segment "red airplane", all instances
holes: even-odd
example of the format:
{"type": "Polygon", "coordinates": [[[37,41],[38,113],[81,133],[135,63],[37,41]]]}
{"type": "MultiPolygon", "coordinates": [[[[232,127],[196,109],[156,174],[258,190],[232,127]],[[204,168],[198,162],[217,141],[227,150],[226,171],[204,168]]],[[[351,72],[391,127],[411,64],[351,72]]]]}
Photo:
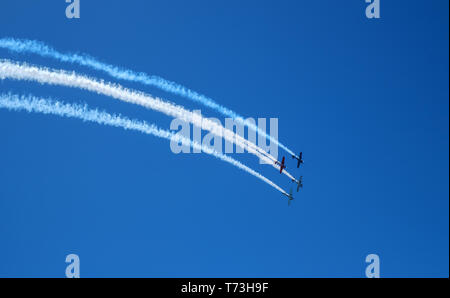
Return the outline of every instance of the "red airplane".
{"type": "Polygon", "coordinates": [[[282,173],[283,169],[287,168],[286,167],[285,162],[285,157],[283,156],[281,163],[279,161],[275,161],[275,164],[280,166],[280,174],[282,173]]]}

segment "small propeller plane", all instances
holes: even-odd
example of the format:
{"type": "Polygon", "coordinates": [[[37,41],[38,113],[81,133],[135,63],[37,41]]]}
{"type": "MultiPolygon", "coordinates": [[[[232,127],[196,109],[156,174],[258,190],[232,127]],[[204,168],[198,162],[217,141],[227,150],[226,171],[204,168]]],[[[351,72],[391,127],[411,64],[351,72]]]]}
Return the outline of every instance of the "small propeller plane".
{"type": "Polygon", "coordinates": [[[279,161],[275,161],[275,164],[279,166],[280,168],[280,174],[282,173],[283,169],[287,168],[286,167],[285,162],[285,157],[283,156],[281,163],[279,161]]]}
{"type": "Polygon", "coordinates": [[[301,187],[302,189],[303,187],[302,180],[303,176],[300,176],[298,180],[294,179],[292,181],[297,184],[297,193],[301,187]]]}
{"type": "Polygon", "coordinates": [[[298,160],[297,167],[297,168],[301,167],[299,166],[304,163],[304,162],[302,158],[302,152],[300,152],[299,156],[293,155],[292,156],[293,159],[297,159],[298,160]]]}
{"type": "Polygon", "coordinates": [[[290,206],[291,201],[295,199],[294,198],[292,194],[292,188],[289,194],[283,193],[283,195],[285,195],[288,199],[288,206],[290,206]]]}

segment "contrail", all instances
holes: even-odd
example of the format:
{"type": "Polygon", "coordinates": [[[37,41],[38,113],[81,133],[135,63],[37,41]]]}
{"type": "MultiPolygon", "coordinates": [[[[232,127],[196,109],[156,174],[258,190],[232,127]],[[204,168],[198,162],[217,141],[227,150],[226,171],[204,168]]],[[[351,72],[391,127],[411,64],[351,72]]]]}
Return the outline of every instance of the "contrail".
{"type": "Polygon", "coordinates": [[[136,72],[118,67],[113,65],[104,63],[90,56],[84,54],[62,53],[39,41],[8,38],[0,39],[0,48],[2,48],[19,53],[30,53],[55,59],[59,61],[82,65],[108,74],[113,77],[119,79],[141,83],[149,86],[153,86],[168,92],[181,96],[208,107],[219,112],[224,115],[234,119],[239,123],[247,126],[267,138],[292,155],[296,155],[290,149],[271,136],[251,122],[247,121],[244,117],[229,109],[219,104],[212,99],[204,95],[198,93],[184,86],[157,76],[151,75],[141,72],[136,72]]]}
{"type": "MultiPolygon", "coordinates": [[[[193,124],[218,136],[222,136],[228,141],[248,150],[248,152],[253,154],[267,163],[277,167],[272,163],[276,159],[261,148],[252,143],[219,124],[190,111],[185,109],[181,106],[152,97],[145,93],[125,88],[120,85],[96,80],[85,76],[79,75],[74,72],[68,72],[60,70],[52,70],[42,67],[31,66],[24,63],[20,64],[5,60],[0,60],[0,79],[4,79],[8,78],[12,79],[36,81],[36,82],[78,88],[104,95],[123,101],[135,104],[161,112],[167,115],[193,124]]],[[[290,179],[294,179],[287,171],[283,171],[290,179]]]]}
{"type": "Polygon", "coordinates": [[[267,178],[240,162],[232,158],[180,135],[160,128],[153,124],[149,124],[144,121],[133,120],[117,115],[110,114],[106,112],[88,108],[87,105],[82,106],[80,105],[63,103],[59,101],[31,96],[21,96],[9,93],[10,94],[0,94],[0,108],[16,111],[23,111],[55,115],[63,117],[74,118],[99,124],[122,128],[128,130],[134,130],[146,134],[169,140],[173,140],[202,151],[234,166],[252,175],[268,184],[284,194],[288,194],[283,189],[267,178]]]}

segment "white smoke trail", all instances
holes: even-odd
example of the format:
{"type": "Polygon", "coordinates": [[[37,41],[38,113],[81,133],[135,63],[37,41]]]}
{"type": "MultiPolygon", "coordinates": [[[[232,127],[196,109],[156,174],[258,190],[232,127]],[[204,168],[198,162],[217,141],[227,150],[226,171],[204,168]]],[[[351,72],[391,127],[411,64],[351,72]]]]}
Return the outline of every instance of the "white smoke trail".
{"type": "Polygon", "coordinates": [[[118,115],[114,115],[101,111],[90,109],[86,106],[82,106],[73,104],[67,104],[49,99],[39,98],[32,96],[21,96],[8,93],[10,94],[0,94],[0,108],[16,111],[24,111],[55,115],[63,117],[74,118],[105,125],[120,127],[127,130],[134,130],[146,134],[169,140],[173,140],[202,151],[234,166],[254,176],[268,184],[284,194],[288,194],[283,189],[267,178],[238,161],[230,157],[216,151],[208,147],[174,133],[170,131],[164,130],[152,124],[148,124],[144,121],[132,120],[118,115]]]}
{"type": "Polygon", "coordinates": [[[198,93],[172,81],[169,81],[157,76],[151,76],[142,72],[136,72],[101,62],[94,58],[83,54],[61,53],[43,43],[38,41],[8,38],[0,39],[0,48],[4,48],[19,53],[31,53],[65,62],[77,64],[91,68],[100,71],[104,72],[115,78],[125,80],[141,83],[145,85],[156,87],[168,92],[182,96],[193,101],[204,105],[219,112],[224,115],[233,118],[239,123],[247,126],[267,138],[292,155],[296,155],[290,149],[258,127],[253,123],[248,121],[243,117],[235,112],[219,104],[212,99],[204,95],[198,93]]]}
{"type": "MultiPolygon", "coordinates": [[[[51,84],[83,89],[127,102],[140,105],[163,113],[167,115],[193,124],[218,136],[222,136],[227,140],[247,150],[265,162],[272,165],[277,168],[274,163],[275,159],[261,148],[249,141],[209,119],[185,109],[181,106],[152,97],[145,93],[125,88],[117,84],[113,84],[93,79],[86,76],[79,75],[74,72],[68,72],[60,70],[52,70],[42,67],[31,66],[24,63],[20,64],[12,62],[8,60],[0,60],[0,79],[10,78],[11,79],[35,81],[41,83],[51,84]]],[[[282,172],[291,179],[294,178],[286,171],[282,172]]]]}

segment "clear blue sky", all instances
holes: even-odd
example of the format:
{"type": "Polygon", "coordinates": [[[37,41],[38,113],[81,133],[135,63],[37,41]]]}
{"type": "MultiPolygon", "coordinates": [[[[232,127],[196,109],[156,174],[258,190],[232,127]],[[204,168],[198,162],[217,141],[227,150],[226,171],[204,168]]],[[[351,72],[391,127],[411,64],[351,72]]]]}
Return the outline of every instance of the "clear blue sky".
{"type": "MultiPolygon", "coordinates": [[[[64,277],[66,254],[77,253],[81,260],[81,276],[188,277],[364,277],[366,254],[377,253],[381,260],[381,275],[385,277],[449,276],[449,1],[381,1],[381,20],[368,20],[365,16],[365,1],[125,1],[81,1],[81,20],[65,19],[65,1],[23,1],[3,0],[0,5],[0,36],[42,40],[59,50],[87,53],[106,62],[170,79],[209,96],[248,117],[279,117],[279,139],[290,147],[304,152],[305,167],[297,172],[292,160],[288,159],[291,172],[304,175],[304,188],[290,207],[279,193],[250,175],[206,155],[174,155],[168,142],[138,133],[69,119],[0,110],[0,276],[47,276],[64,277]]],[[[50,96],[70,102],[85,102],[92,106],[157,123],[167,129],[171,119],[154,112],[79,90],[20,82],[0,81],[0,91],[50,96]]],[[[0,49],[0,57],[30,63],[68,69],[111,80],[107,75],[31,55],[16,55],[0,49]]],[[[259,165],[254,157],[240,154],[233,156],[253,167],[285,188],[290,188],[290,182],[270,167],[259,165]]],[[[191,109],[201,107],[179,97],[137,84],[121,83],[181,104],[191,109]]],[[[215,112],[202,108],[205,115],[219,117],[215,112]]]]}

